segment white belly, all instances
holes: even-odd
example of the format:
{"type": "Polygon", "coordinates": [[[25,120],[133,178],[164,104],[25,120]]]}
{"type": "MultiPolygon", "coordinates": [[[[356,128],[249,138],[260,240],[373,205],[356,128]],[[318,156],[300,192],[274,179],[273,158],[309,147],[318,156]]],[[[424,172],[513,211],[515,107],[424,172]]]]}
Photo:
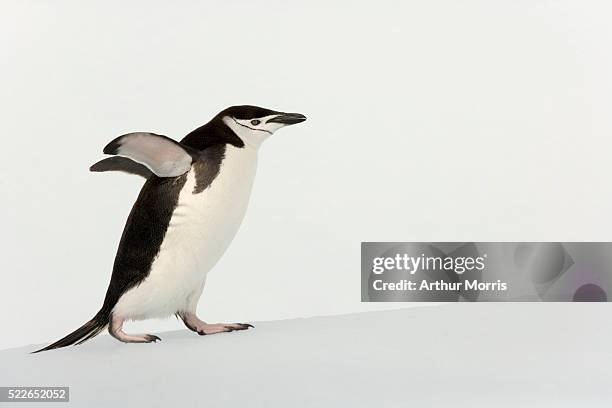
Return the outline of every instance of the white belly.
{"type": "Polygon", "coordinates": [[[219,173],[210,186],[200,193],[193,194],[196,180],[193,168],[189,172],[159,252],[152,265],[149,276],[139,285],[131,289],[120,298],[113,311],[116,315],[135,320],[168,316],[180,311],[194,311],[201,293],[207,274],[221,257],[238,231],[246,211],[256,170],[257,160],[257,151],[248,147],[239,149],[228,145],[219,173]]]}

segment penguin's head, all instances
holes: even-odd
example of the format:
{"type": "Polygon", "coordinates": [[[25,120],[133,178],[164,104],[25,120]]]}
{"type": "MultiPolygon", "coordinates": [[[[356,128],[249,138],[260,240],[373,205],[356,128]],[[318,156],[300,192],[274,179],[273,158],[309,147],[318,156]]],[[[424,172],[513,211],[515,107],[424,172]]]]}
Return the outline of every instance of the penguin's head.
{"type": "Polygon", "coordinates": [[[226,126],[229,127],[247,146],[258,148],[262,142],[279,129],[288,125],[296,124],[307,120],[304,115],[297,113],[286,113],[249,105],[243,105],[241,106],[234,106],[226,109],[218,115],[226,126]]]}

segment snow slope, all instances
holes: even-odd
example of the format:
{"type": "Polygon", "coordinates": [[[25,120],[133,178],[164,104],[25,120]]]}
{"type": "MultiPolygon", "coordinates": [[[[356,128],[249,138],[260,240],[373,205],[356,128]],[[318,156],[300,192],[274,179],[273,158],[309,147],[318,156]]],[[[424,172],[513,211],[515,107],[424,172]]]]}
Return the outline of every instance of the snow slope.
{"type": "Polygon", "coordinates": [[[39,345],[0,351],[0,386],[70,386],[70,403],[61,406],[80,407],[145,406],[150,407],[185,406],[218,407],[222,406],[277,407],[333,406],[364,407],[380,406],[529,407],[612,406],[612,329],[608,304],[503,303],[499,304],[458,304],[339,316],[256,323],[256,328],[248,331],[200,337],[186,330],[158,334],[164,341],[154,344],[121,344],[105,335],[81,346],[32,355],[27,352],[37,349],[39,345]]]}

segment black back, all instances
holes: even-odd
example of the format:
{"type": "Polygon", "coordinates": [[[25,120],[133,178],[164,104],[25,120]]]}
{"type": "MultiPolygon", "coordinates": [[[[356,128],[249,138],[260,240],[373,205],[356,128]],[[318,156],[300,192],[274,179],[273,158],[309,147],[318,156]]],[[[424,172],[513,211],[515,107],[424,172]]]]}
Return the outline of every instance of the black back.
{"type": "Polygon", "coordinates": [[[106,312],[110,313],[122,294],[142,281],[148,274],[154,259],[158,252],[165,235],[171,218],[178,201],[179,194],[187,179],[187,173],[178,177],[170,178],[160,178],[154,175],[148,178],[141,190],[128,218],[119,245],[114,264],[111,279],[104,302],[103,308],[106,312]]]}

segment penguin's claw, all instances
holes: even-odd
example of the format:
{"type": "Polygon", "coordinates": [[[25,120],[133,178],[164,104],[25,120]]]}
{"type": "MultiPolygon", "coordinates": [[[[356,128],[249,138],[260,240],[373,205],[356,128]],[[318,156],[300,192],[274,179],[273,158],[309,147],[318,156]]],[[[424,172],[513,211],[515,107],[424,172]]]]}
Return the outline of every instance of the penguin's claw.
{"type": "Polygon", "coordinates": [[[235,330],[246,330],[249,328],[254,328],[254,326],[250,324],[240,323],[233,323],[231,327],[235,330]]]}

